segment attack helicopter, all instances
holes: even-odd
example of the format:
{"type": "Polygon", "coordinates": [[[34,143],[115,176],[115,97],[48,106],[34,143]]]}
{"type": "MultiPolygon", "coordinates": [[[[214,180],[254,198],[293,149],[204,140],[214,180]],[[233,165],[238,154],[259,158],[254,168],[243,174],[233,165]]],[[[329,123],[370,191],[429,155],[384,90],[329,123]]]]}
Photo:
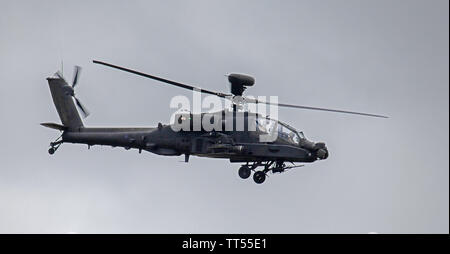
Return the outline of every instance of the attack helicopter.
{"type": "Polygon", "coordinates": [[[243,179],[249,178],[253,171],[253,179],[255,183],[260,184],[264,182],[268,173],[282,173],[289,169],[300,167],[305,163],[328,159],[329,152],[324,142],[314,142],[307,139],[304,133],[281,121],[253,112],[243,109],[246,104],[260,104],[291,108],[334,112],[382,118],[387,116],[358,112],[271,102],[250,97],[243,97],[244,91],[255,84],[255,79],[248,75],[235,73],[227,75],[230,86],[230,93],[217,92],[178,82],[100,61],[94,60],[93,63],[105,66],[161,82],[165,84],[219,97],[231,102],[232,108],[210,113],[199,113],[183,112],[175,116],[175,122],[168,124],[158,123],[156,127],[140,128],[120,128],[114,127],[102,128],[85,126],[77,108],[84,118],[90,113],[75,95],[75,88],[78,83],[81,68],[77,65],[75,69],[72,84],[68,84],[60,72],[47,79],[53,101],[60,119],[62,123],[40,123],[43,126],[63,132],[55,141],[50,143],[49,154],[54,154],[63,143],[84,144],[90,146],[101,145],[131,149],[136,149],[140,152],[145,151],[164,156],[179,156],[184,155],[184,161],[188,162],[191,155],[202,157],[228,159],[231,163],[241,163],[237,174],[243,179]],[[218,128],[206,129],[200,123],[200,128],[194,128],[195,124],[206,120],[218,128]],[[242,128],[238,131],[237,123],[243,123],[242,128]],[[261,140],[262,136],[271,138],[261,140]]]}

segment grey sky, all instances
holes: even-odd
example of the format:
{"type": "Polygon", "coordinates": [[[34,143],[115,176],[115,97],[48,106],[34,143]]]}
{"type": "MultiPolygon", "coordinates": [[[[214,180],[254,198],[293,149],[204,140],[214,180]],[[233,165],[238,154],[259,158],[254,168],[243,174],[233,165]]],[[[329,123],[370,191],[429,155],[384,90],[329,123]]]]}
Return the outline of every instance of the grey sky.
{"type": "Polygon", "coordinates": [[[449,1],[383,0],[315,1],[0,1],[0,113],[3,144],[0,149],[0,233],[63,233],[71,231],[83,233],[365,233],[374,231],[382,233],[449,233],[449,44],[449,1]],[[84,122],[90,126],[156,126],[158,121],[167,122],[173,110],[169,108],[170,97],[181,94],[190,96],[189,92],[161,85],[153,81],[92,64],[93,59],[103,60],[213,90],[227,91],[226,72],[249,73],[256,78],[256,85],[247,91],[252,95],[278,95],[281,102],[385,114],[391,116],[388,120],[320,112],[284,109],[279,112],[280,119],[303,131],[309,139],[326,142],[331,154],[327,160],[271,177],[262,185],[238,178],[238,165],[222,160],[192,158],[189,164],[181,163],[182,157],[166,157],[109,147],[94,147],[89,150],[84,146],[64,144],[53,157],[47,154],[48,143],[57,137],[57,132],[38,126],[40,122],[59,122],[45,78],[59,69],[64,58],[64,75],[71,79],[74,64],[83,66],[77,94],[92,113],[84,122]]]}

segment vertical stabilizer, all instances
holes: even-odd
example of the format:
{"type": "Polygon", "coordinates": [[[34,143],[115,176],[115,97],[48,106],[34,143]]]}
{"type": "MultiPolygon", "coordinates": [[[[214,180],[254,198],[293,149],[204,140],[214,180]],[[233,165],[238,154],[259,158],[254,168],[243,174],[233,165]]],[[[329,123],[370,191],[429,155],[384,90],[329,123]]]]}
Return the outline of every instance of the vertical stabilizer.
{"type": "Polygon", "coordinates": [[[76,131],[83,127],[83,123],[79,114],[76,108],[73,97],[73,88],[67,84],[65,80],[61,78],[47,78],[54,103],[62,123],[69,130],[76,131]]]}

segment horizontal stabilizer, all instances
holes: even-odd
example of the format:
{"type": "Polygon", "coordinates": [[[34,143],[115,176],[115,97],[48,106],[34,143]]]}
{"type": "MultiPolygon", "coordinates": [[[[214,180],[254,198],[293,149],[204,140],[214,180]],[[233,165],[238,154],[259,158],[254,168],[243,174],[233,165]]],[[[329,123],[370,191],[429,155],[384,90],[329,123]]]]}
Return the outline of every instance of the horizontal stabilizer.
{"type": "Polygon", "coordinates": [[[58,130],[63,131],[67,129],[68,128],[64,126],[59,124],[53,123],[41,123],[40,125],[44,126],[45,127],[58,130]]]}

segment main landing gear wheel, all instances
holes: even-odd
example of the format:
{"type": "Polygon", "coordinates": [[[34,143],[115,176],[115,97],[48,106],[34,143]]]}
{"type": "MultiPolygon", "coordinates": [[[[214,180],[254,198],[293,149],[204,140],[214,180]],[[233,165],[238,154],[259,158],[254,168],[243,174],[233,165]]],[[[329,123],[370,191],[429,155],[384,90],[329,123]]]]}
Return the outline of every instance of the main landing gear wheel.
{"type": "Polygon", "coordinates": [[[245,179],[249,178],[251,174],[251,170],[248,166],[244,165],[243,166],[242,165],[238,171],[239,176],[243,179],[245,179]]]}
{"type": "Polygon", "coordinates": [[[255,182],[255,183],[260,184],[262,184],[265,180],[266,176],[265,172],[261,171],[258,171],[254,173],[253,178],[255,182]]]}

